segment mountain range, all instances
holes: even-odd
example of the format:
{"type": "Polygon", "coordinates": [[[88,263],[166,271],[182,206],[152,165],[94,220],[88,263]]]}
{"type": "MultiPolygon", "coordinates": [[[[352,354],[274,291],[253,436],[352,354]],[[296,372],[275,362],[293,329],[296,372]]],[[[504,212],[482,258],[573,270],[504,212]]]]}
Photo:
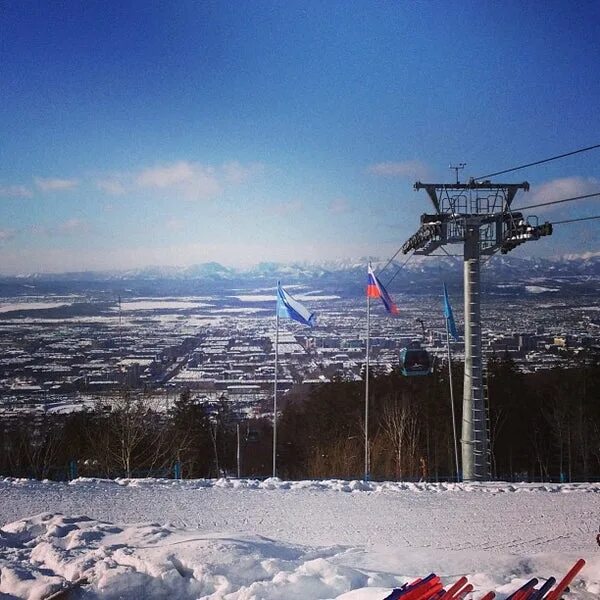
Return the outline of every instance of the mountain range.
{"type": "MultiPolygon", "coordinates": [[[[145,279],[236,279],[241,277],[256,278],[290,277],[294,279],[313,278],[331,275],[337,273],[365,273],[367,265],[370,261],[376,273],[384,269],[392,273],[399,269],[412,274],[443,270],[447,271],[462,270],[462,257],[439,255],[436,256],[414,256],[390,261],[375,257],[365,257],[314,262],[281,263],[271,262],[262,262],[250,267],[240,268],[228,267],[216,262],[209,262],[180,267],[174,266],[154,266],[124,270],[67,272],[63,273],[35,273],[0,277],[3,280],[78,280],[145,279]]],[[[584,256],[574,255],[552,258],[504,256],[499,255],[481,258],[484,268],[498,274],[503,273],[526,272],[533,275],[581,275],[600,276],[600,252],[584,256]]]]}
{"type": "MultiPolygon", "coordinates": [[[[289,283],[339,282],[362,281],[366,275],[367,263],[371,262],[376,273],[380,273],[383,283],[390,280],[411,281],[443,278],[448,281],[462,278],[463,262],[461,257],[443,255],[434,257],[414,256],[389,261],[374,257],[364,257],[353,259],[284,264],[272,262],[263,262],[248,268],[233,268],[214,262],[209,262],[182,267],[160,266],[126,270],[77,272],[54,274],[35,273],[9,277],[0,277],[0,281],[25,284],[46,281],[66,282],[75,281],[187,280],[230,283],[242,280],[248,282],[272,282],[278,279],[289,283]]],[[[571,256],[551,258],[504,256],[500,255],[482,259],[482,271],[484,276],[492,275],[496,281],[513,281],[574,278],[600,278],[600,253],[584,256],[571,256]]]]}

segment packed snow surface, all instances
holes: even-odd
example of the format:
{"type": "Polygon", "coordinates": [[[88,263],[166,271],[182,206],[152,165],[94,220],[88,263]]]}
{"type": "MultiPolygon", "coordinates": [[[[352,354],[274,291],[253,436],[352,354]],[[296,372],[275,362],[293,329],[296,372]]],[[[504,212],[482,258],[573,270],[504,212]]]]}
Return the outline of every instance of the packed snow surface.
{"type": "Polygon", "coordinates": [[[600,550],[594,541],[600,518],[600,484],[443,484],[345,481],[197,480],[138,479],[122,480],[77,479],[69,484],[0,478],[0,597],[41,599],[72,582],[79,582],[70,598],[127,598],[195,600],[383,600],[394,586],[435,571],[448,585],[465,574],[475,587],[474,599],[493,589],[502,600],[530,578],[562,577],[578,557],[588,561],[566,597],[580,600],[600,597],[600,550]]]}
{"type": "Polygon", "coordinates": [[[556,288],[549,288],[541,286],[533,285],[526,285],[525,288],[527,292],[537,294],[542,293],[559,292],[560,290],[556,288]]]}
{"type": "Polygon", "coordinates": [[[0,303],[0,313],[3,313],[17,311],[44,310],[68,306],[74,303],[70,302],[54,302],[48,301],[36,302],[16,301],[18,302],[4,303],[0,303]]]}
{"type": "MultiPolygon", "coordinates": [[[[167,300],[163,299],[155,299],[151,300],[143,300],[125,301],[121,303],[121,309],[124,311],[143,311],[166,310],[177,310],[192,309],[211,306],[214,305],[203,302],[193,301],[188,301],[176,299],[167,300]]],[[[118,311],[118,306],[113,309],[118,311]]]]}
{"type": "MultiPolygon", "coordinates": [[[[340,299],[340,295],[328,294],[315,294],[308,292],[307,293],[294,295],[294,298],[299,301],[305,302],[316,301],[327,301],[340,299]]],[[[241,295],[233,296],[242,302],[274,302],[276,298],[274,294],[256,294],[252,295],[241,295]]]]}

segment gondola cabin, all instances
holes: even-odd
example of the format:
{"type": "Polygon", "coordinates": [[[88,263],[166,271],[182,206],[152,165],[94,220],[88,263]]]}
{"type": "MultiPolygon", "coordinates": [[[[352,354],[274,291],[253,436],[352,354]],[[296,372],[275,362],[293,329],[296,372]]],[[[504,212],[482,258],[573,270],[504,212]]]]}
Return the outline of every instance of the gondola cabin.
{"type": "Polygon", "coordinates": [[[246,441],[252,443],[258,442],[259,440],[259,434],[258,430],[254,429],[248,429],[247,432],[246,437],[246,441]]]}
{"type": "Polygon", "coordinates": [[[405,377],[430,375],[433,369],[432,361],[428,352],[422,348],[419,342],[411,342],[408,347],[401,349],[399,359],[401,372],[405,377]]]}

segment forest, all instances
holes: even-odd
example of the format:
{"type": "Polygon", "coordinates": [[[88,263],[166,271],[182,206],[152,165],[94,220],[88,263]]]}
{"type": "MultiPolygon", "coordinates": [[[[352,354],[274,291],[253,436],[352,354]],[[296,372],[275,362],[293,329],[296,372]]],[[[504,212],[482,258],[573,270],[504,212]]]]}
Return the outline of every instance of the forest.
{"type": "MultiPolygon", "coordinates": [[[[175,477],[192,478],[237,476],[239,459],[240,476],[263,478],[272,475],[272,419],[249,420],[232,411],[226,397],[210,405],[197,403],[190,391],[184,391],[168,411],[158,409],[146,395],[125,390],[111,398],[110,405],[68,414],[30,414],[2,419],[0,431],[0,476],[64,479],[79,477],[175,477]]],[[[600,480],[600,359],[589,353],[579,356],[577,366],[570,368],[559,367],[534,373],[522,374],[508,356],[494,357],[487,362],[491,478],[508,481],[587,481],[600,480]]],[[[370,382],[370,478],[377,480],[456,481],[451,410],[447,365],[439,364],[430,376],[406,378],[399,373],[374,374],[370,382]]],[[[364,382],[334,381],[317,386],[306,394],[288,396],[278,417],[277,476],[286,479],[309,479],[328,478],[361,479],[364,475],[364,382]]],[[[463,365],[459,363],[453,365],[456,428],[460,438],[463,365]]]]}

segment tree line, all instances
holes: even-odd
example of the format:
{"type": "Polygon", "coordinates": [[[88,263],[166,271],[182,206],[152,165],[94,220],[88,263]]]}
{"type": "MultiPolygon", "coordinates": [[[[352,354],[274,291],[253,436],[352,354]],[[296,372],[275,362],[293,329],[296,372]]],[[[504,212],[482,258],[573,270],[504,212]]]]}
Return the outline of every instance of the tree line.
{"type": "MultiPolygon", "coordinates": [[[[162,410],[144,395],[125,391],[110,399],[110,411],[105,403],[89,410],[63,414],[25,415],[2,419],[0,430],[0,474],[7,476],[62,479],[76,476],[111,477],[182,477],[189,478],[236,476],[239,462],[242,477],[267,477],[271,475],[272,423],[270,418],[247,420],[235,412],[225,398],[213,404],[200,403],[186,390],[168,411],[162,410]]],[[[490,459],[492,479],[510,480],[578,481],[600,479],[600,362],[597,355],[586,354],[574,368],[559,367],[530,374],[521,373],[508,355],[488,360],[490,459]]],[[[453,480],[456,476],[447,365],[437,365],[430,376],[407,378],[395,371],[390,374],[375,374],[370,383],[370,476],[379,480],[453,480]]],[[[304,394],[288,396],[278,420],[278,475],[283,478],[362,478],[364,473],[364,382],[349,382],[335,379],[304,394]]],[[[456,428],[460,438],[463,364],[453,365],[456,428]]]]}

